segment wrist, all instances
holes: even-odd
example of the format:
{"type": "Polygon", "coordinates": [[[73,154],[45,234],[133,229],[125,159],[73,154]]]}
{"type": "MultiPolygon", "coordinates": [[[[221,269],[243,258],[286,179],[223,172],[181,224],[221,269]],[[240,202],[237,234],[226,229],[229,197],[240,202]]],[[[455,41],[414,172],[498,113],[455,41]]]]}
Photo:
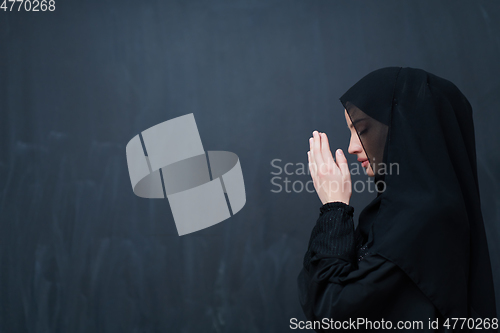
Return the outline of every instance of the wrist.
{"type": "Polygon", "coordinates": [[[323,204],[320,208],[320,211],[321,215],[326,212],[332,210],[339,209],[343,209],[348,214],[352,216],[354,211],[354,208],[347,203],[340,201],[335,201],[331,202],[327,202],[323,204]]]}
{"type": "Polygon", "coordinates": [[[329,203],[340,202],[346,204],[344,205],[349,205],[349,199],[345,200],[347,199],[333,199],[323,202],[322,203],[323,205],[329,203]]]}

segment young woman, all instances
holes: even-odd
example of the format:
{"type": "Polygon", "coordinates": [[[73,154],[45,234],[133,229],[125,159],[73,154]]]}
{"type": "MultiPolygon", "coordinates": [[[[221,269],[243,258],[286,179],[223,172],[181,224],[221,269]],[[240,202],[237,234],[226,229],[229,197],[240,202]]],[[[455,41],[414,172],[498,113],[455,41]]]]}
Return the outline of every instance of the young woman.
{"type": "Polygon", "coordinates": [[[360,212],[358,228],[354,228],[353,207],[349,205],[352,190],[348,165],[341,149],[336,150],[334,161],[326,134],[314,131],[308,154],[311,175],[318,195],[323,203],[304,258],[304,266],[298,278],[300,302],[308,320],[323,323],[314,327],[318,331],[329,329],[349,328],[358,331],[450,332],[483,331],[499,331],[491,267],[481,210],[477,176],[475,144],[472,109],[466,98],[453,83],[423,70],[411,68],[389,67],[371,72],[360,80],[340,98],[351,134],[348,152],[357,156],[377,186],[377,197],[360,212]]]}

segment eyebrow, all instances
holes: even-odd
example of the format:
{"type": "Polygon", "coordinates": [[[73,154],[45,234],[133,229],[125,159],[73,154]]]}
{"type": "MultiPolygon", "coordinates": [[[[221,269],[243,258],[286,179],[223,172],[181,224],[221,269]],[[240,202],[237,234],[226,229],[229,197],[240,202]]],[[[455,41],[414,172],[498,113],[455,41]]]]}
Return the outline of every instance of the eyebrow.
{"type": "Polygon", "coordinates": [[[347,126],[349,129],[355,124],[361,121],[366,119],[366,117],[362,118],[357,119],[351,123],[351,124],[347,126]]]}

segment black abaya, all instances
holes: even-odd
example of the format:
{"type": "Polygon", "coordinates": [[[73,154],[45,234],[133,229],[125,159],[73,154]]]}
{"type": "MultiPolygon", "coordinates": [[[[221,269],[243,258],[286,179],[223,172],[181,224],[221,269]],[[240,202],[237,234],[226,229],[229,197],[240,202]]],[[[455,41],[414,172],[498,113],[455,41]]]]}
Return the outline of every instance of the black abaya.
{"type": "MultiPolygon", "coordinates": [[[[360,214],[358,228],[354,231],[351,219],[353,208],[341,203],[328,203],[320,209],[328,214],[320,216],[312,233],[308,251],[304,260],[304,268],[299,276],[300,299],[305,313],[309,319],[371,317],[397,320],[424,320],[424,330],[430,320],[460,318],[479,319],[469,326],[479,328],[479,322],[492,321],[496,316],[492,273],[481,210],[477,174],[474,131],[471,106],[465,97],[453,83],[423,70],[411,68],[389,67],[371,72],[349,89],[340,99],[356,130],[374,172],[378,191],[377,196],[360,214]],[[364,259],[357,261],[359,251],[363,252],[364,259]],[[397,174],[388,167],[397,164],[397,174]],[[336,209],[326,212],[334,204],[336,209]]],[[[453,332],[467,331],[467,326],[461,329],[456,326],[453,332]]]]}
{"type": "Polygon", "coordinates": [[[316,327],[318,332],[328,331],[335,327],[332,320],[342,324],[345,330],[348,326],[353,331],[367,331],[382,332],[386,330],[396,331],[413,332],[452,332],[443,325],[445,321],[436,308],[415,284],[397,265],[377,254],[367,253],[362,244],[360,235],[355,232],[352,214],[354,208],[339,201],[322,205],[320,215],[313,230],[308,250],[304,260],[304,268],[299,276],[299,289],[300,301],[308,321],[319,321],[316,327]],[[320,322],[325,318],[329,319],[327,324],[320,322]],[[437,327],[428,325],[437,321],[437,327]]]}

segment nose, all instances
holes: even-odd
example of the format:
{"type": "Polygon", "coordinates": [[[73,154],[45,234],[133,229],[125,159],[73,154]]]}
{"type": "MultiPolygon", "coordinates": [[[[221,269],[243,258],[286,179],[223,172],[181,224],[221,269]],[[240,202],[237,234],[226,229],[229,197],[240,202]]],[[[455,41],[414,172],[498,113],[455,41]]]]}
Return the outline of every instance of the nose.
{"type": "Polygon", "coordinates": [[[348,153],[353,155],[362,153],[363,151],[363,149],[360,143],[357,135],[351,135],[351,138],[350,143],[348,149],[348,153]]]}

